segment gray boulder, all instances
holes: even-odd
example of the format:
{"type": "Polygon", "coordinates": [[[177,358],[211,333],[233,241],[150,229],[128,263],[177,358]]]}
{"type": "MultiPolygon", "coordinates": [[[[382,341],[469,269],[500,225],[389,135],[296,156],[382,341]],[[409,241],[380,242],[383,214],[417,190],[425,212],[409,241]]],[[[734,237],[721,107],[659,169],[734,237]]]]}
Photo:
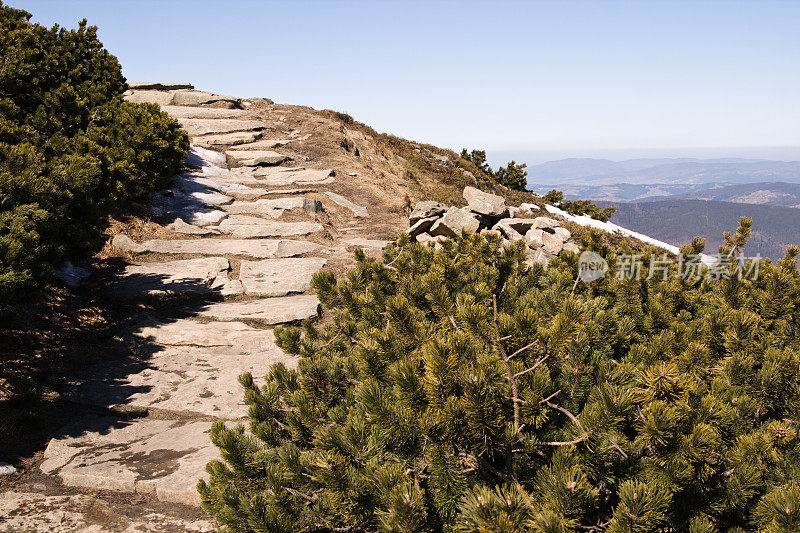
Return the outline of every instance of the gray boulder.
{"type": "Polygon", "coordinates": [[[480,221],[467,208],[461,209],[451,207],[446,213],[433,224],[429,231],[431,236],[435,236],[442,235],[446,237],[454,237],[460,235],[462,231],[473,232],[477,232],[480,228],[480,221]]]}
{"type": "Polygon", "coordinates": [[[533,227],[538,228],[552,228],[560,226],[559,222],[549,217],[538,217],[534,219],[535,223],[533,227]]]}
{"type": "Polygon", "coordinates": [[[410,237],[414,238],[420,235],[429,230],[438,219],[438,217],[428,217],[415,221],[407,231],[410,237]]]}
{"type": "Polygon", "coordinates": [[[484,192],[474,187],[466,186],[462,195],[468,203],[470,209],[475,212],[492,217],[502,217],[507,211],[504,198],[500,196],[484,192]]]}
{"type": "Polygon", "coordinates": [[[446,211],[438,202],[432,201],[422,201],[415,204],[412,212],[409,217],[410,223],[413,225],[420,220],[425,218],[434,217],[441,215],[446,211]]]}

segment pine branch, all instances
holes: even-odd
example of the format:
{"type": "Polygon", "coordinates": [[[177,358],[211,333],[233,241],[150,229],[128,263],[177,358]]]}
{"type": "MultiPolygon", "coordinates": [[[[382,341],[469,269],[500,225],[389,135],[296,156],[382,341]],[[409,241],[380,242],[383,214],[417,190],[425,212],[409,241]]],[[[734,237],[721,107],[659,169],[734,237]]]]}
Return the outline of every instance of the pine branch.
{"type": "Polygon", "coordinates": [[[512,390],[512,394],[514,415],[514,424],[515,432],[519,435],[520,421],[519,405],[520,403],[519,392],[515,375],[510,363],[510,358],[502,342],[502,338],[500,332],[497,299],[496,294],[492,294],[494,327],[496,334],[496,341],[500,350],[506,368],[507,378],[510,384],[512,390]]]}

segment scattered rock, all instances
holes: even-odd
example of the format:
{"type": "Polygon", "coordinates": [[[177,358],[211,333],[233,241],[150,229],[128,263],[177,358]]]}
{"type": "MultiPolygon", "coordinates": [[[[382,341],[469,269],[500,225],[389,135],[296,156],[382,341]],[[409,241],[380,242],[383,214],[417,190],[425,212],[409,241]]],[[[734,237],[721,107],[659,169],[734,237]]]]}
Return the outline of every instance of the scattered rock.
{"type": "Polygon", "coordinates": [[[452,207],[445,212],[441,219],[436,220],[428,232],[432,236],[442,235],[446,237],[454,237],[461,234],[462,231],[471,232],[477,232],[480,227],[480,222],[469,210],[452,207]]]}
{"type": "Polygon", "coordinates": [[[360,218],[364,218],[368,217],[368,212],[366,208],[355,204],[346,198],[338,194],[332,192],[326,191],[326,195],[333,201],[337,204],[350,210],[356,217],[360,218]]]}
{"type": "Polygon", "coordinates": [[[91,272],[87,269],[74,266],[71,262],[67,261],[63,266],[55,271],[55,275],[67,286],[72,289],[76,289],[80,287],[81,283],[90,276],[91,272]]]}
{"type": "Polygon", "coordinates": [[[533,227],[538,228],[552,228],[560,226],[559,222],[549,217],[536,217],[533,227]]]}
{"type": "Polygon", "coordinates": [[[167,225],[166,227],[176,233],[198,235],[206,235],[216,233],[212,230],[186,223],[182,218],[176,218],[173,222],[167,225]]]}
{"type": "Polygon", "coordinates": [[[421,201],[414,205],[412,212],[409,217],[409,221],[412,226],[422,219],[427,218],[441,216],[446,210],[438,202],[432,201],[421,201]]]}
{"type": "Polygon", "coordinates": [[[325,266],[326,260],[322,258],[287,258],[285,259],[268,259],[260,261],[242,261],[239,276],[245,294],[253,296],[272,297],[304,292],[310,289],[311,277],[325,266]]]}
{"type": "Polygon", "coordinates": [[[492,217],[500,217],[504,215],[506,211],[505,199],[500,196],[484,192],[472,187],[468,186],[464,189],[463,196],[468,203],[470,209],[475,212],[492,217]]]}
{"type": "Polygon", "coordinates": [[[438,219],[437,217],[430,217],[417,220],[407,231],[410,237],[414,238],[417,237],[430,229],[438,219]]]}
{"type": "Polygon", "coordinates": [[[288,156],[269,150],[240,150],[229,150],[225,152],[231,166],[266,166],[277,165],[292,159],[288,156]]]}
{"type": "Polygon", "coordinates": [[[315,295],[298,295],[275,298],[268,298],[244,302],[228,302],[214,303],[198,313],[200,316],[220,320],[232,320],[236,321],[249,320],[268,325],[272,325],[298,321],[319,316],[321,312],[321,304],[315,295]]]}
{"type": "Polygon", "coordinates": [[[565,228],[561,227],[555,227],[554,230],[554,234],[557,236],[564,242],[568,241],[571,237],[571,235],[570,231],[565,228]]]}
{"type": "Polygon", "coordinates": [[[306,235],[324,230],[320,223],[303,221],[299,222],[284,222],[270,221],[257,217],[242,215],[231,215],[220,223],[218,228],[221,233],[232,235],[236,237],[245,238],[284,237],[290,236],[306,235]]]}

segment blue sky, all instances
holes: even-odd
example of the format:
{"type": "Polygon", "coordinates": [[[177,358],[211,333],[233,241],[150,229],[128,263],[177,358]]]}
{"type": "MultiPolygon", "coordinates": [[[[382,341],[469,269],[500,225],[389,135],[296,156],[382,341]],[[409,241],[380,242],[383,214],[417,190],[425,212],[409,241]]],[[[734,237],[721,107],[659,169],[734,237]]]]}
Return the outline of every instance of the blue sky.
{"type": "Polygon", "coordinates": [[[240,96],[265,96],[279,102],[345,111],[378,130],[457,149],[463,146],[486,148],[494,158],[513,156],[530,161],[571,156],[757,156],[800,160],[800,1],[535,1],[527,2],[375,1],[169,1],[11,0],[6,3],[33,12],[35,21],[72,27],[83,17],[100,27],[100,38],[120,60],[128,80],[187,81],[202,89],[240,96]]]}

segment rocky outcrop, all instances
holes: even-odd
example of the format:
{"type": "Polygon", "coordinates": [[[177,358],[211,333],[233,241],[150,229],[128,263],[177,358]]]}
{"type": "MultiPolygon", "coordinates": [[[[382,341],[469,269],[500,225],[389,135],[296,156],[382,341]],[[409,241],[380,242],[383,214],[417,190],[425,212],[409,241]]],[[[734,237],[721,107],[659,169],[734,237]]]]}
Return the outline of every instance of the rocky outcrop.
{"type": "Polygon", "coordinates": [[[406,233],[418,242],[436,244],[445,238],[459,235],[463,232],[495,232],[508,241],[524,240],[529,248],[528,258],[531,263],[546,263],[563,251],[570,253],[579,253],[580,249],[575,243],[569,242],[571,234],[559,221],[550,217],[534,215],[540,208],[534,204],[523,204],[519,206],[507,206],[503,197],[481,191],[473,187],[465,187],[464,196],[469,205],[462,208],[443,206],[433,201],[422,201],[414,205],[409,220],[410,226],[406,233]]]}

